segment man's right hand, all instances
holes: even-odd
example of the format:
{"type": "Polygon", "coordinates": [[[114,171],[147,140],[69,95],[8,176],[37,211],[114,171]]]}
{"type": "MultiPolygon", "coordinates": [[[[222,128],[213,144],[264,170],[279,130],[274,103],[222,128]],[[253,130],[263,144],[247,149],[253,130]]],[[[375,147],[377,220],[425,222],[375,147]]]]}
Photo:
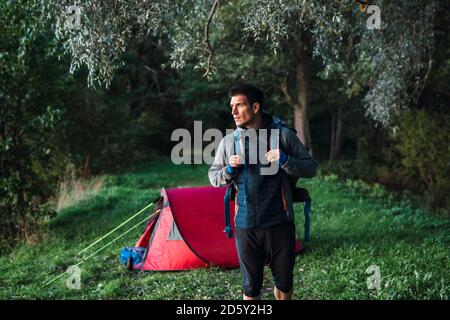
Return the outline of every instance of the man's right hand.
{"type": "Polygon", "coordinates": [[[238,168],[242,163],[241,159],[238,155],[234,155],[229,158],[229,165],[234,168],[238,168]]]}

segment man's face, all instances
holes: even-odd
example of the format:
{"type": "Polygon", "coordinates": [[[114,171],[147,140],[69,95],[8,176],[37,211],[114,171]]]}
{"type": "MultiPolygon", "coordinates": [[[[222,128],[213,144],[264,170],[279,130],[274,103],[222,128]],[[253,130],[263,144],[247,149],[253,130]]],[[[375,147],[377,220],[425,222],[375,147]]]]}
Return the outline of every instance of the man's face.
{"type": "Polygon", "coordinates": [[[254,104],[253,108],[249,104],[245,95],[237,95],[232,97],[230,102],[231,112],[233,116],[236,126],[244,127],[252,121],[256,117],[256,113],[259,108],[259,104],[254,104]]]}

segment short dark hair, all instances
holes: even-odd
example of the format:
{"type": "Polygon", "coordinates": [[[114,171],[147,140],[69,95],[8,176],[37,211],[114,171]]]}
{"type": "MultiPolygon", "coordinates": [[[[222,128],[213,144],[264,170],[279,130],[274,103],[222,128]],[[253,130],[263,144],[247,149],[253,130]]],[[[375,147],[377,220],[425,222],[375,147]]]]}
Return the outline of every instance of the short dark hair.
{"type": "Polygon", "coordinates": [[[237,95],[244,95],[246,98],[251,107],[255,103],[259,103],[262,110],[264,101],[264,96],[262,90],[251,85],[245,84],[238,84],[233,86],[232,87],[229,91],[229,96],[230,98],[237,95]]]}

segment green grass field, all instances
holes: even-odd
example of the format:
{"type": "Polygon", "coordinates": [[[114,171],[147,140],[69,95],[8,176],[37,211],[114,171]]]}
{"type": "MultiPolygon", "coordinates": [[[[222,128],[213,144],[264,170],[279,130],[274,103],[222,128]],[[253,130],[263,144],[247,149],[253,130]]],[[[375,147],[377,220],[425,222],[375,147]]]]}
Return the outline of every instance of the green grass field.
{"type": "MultiPolygon", "coordinates": [[[[313,179],[300,181],[299,185],[308,187],[313,200],[311,219],[311,241],[306,243],[307,251],[297,257],[295,269],[295,286],[294,299],[450,299],[450,220],[446,217],[436,217],[420,209],[413,208],[406,200],[399,200],[379,186],[369,186],[361,182],[340,182],[335,176],[319,176],[313,179]],[[381,283],[380,290],[368,290],[367,279],[372,274],[365,272],[371,264],[379,267],[381,283]]],[[[182,272],[130,272],[117,261],[121,247],[133,245],[141,234],[144,227],[140,227],[80,266],[82,271],[80,290],[67,289],[66,276],[43,288],[43,284],[82,259],[77,254],[80,250],[142,208],[157,196],[161,187],[208,185],[207,166],[175,166],[166,160],[140,166],[125,174],[105,177],[103,188],[97,193],[61,210],[51,223],[49,235],[37,244],[20,246],[11,253],[0,257],[0,299],[241,299],[240,270],[206,269],[182,272]]],[[[270,269],[266,268],[262,295],[264,299],[273,299],[270,269]]],[[[303,222],[302,205],[296,205],[297,233],[299,239],[303,237],[303,222]]],[[[123,232],[134,223],[130,223],[117,233],[123,232]]],[[[95,251],[101,244],[89,251],[95,251]]]]}

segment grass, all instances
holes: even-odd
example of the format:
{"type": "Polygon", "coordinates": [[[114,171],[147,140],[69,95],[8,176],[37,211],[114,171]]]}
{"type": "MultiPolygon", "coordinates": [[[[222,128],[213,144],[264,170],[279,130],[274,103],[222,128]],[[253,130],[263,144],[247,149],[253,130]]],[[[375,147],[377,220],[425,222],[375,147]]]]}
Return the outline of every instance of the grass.
{"type": "MultiPolygon", "coordinates": [[[[298,184],[308,188],[313,199],[313,208],[311,216],[311,241],[306,244],[307,251],[296,258],[294,299],[450,299],[450,220],[446,217],[437,217],[418,208],[414,208],[405,200],[399,200],[379,186],[369,186],[359,181],[339,181],[334,175],[320,176],[313,179],[303,180],[298,184]],[[381,284],[380,290],[368,290],[367,280],[372,274],[365,271],[372,265],[379,267],[381,284]]],[[[43,289],[43,284],[79,261],[78,252],[83,248],[156,198],[161,187],[207,185],[207,166],[176,166],[167,161],[139,165],[126,174],[104,177],[102,189],[74,204],[61,210],[51,224],[48,238],[40,243],[18,247],[12,253],[0,257],[0,299],[241,299],[240,270],[224,270],[215,268],[181,272],[129,272],[118,262],[118,255],[121,248],[135,243],[143,230],[138,228],[81,266],[81,290],[69,290],[66,285],[66,276],[43,289]]],[[[270,270],[266,268],[262,296],[266,299],[272,299],[272,282],[270,270]]],[[[297,235],[302,239],[303,229],[302,205],[296,205],[297,235]]]]}

